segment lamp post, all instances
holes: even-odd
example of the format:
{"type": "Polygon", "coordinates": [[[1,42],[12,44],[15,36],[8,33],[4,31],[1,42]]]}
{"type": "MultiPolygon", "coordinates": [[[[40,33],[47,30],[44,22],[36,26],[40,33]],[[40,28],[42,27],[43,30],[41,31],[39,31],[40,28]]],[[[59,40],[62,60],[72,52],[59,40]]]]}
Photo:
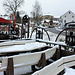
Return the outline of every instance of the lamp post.
{"type": "Polygon", "coordinates": [[[23,16],[22,20],[22,24],[21,35],[21,40],[23,36],[22,37],[23,33],[23,23],[25,26],[27,22],[28,26],[27,31],[27,38],[29,38],[29,17],[30,16],[27,15],[23,16]]]}

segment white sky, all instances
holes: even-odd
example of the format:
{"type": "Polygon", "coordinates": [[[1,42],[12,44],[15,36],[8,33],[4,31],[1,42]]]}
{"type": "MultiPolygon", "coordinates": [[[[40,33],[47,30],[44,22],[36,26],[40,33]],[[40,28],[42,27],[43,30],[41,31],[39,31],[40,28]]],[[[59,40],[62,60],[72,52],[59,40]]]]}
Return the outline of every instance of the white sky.
{"type": "MultiPolygon", "coordinates": [[[[54,16],[61,16],[62,15],[69,10],[71,10],[74,14],[75,12],[75,0],[38,0],[41,5],[42,11],[42,12],[47,14],[48,13],[53,15],[54,16]]],[[[33,6],[35,2],[35,0],[25,0],[25,4],[21,7],[21,10],[24,10],[29,16],[30,14],[30,13],[32,10],[33,6]]],[[[0,14],[5,14],[5,11],[3,10],[5,10],[2,5],[3,1],[6,1],[4,0],[0,0],[0,14]]]]}

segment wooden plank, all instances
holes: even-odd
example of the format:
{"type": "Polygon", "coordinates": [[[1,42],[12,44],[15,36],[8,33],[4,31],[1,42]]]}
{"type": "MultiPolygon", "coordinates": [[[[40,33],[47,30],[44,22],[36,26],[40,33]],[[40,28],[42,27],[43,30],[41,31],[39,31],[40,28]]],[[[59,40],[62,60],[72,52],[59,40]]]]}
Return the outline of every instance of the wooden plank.
{"type": "Polygon", "coordinates": [[[46,59],[49,59],[50,58],[55,54],[57,46],[52,47],[54,48],[50,48],[44,51],[46,56],[46,59]]]}
{"type": "Polygon", "coordinates": [[[30,54],[25,54],[13,56],[7,57],[2,58],[2,67],[7,66],[7,62],[8,58],[13,58],[14,62],[14,67],[18,67],[26,65],[29,65],[36,64],[39,60],[41,56],[41,53],[30,53],[32,54],[28,53],[30,54]]]}

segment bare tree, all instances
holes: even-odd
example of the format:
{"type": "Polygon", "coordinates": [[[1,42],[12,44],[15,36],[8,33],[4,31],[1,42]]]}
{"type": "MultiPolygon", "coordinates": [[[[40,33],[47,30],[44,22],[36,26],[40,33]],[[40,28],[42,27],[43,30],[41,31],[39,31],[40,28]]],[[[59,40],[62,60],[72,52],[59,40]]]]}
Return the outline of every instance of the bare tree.
{"type": "Polygon", "coordinates": [[[3,6],[4,6],[6,11],[9,13],[13,13],[15,15],[19,7],[21,7],[21,6],[24,2],[24,0],[5,0],[4,4],[3,2],[3,6]]]}
{"type": "Polygon", "coordinates": [[[31,13],[36,24],[37,23],[41,20],[40,19],[42,14],[42,9],[40,3],[36,0],[34,6],[33,7],[33,11],[31,13]]]}

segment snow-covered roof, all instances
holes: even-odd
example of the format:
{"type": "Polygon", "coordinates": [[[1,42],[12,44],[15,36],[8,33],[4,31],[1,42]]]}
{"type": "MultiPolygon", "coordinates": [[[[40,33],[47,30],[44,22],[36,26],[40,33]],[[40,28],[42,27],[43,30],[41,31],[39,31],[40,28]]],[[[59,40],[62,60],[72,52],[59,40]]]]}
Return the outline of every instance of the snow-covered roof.
{"type": "Polygon", "coordinates": [[[43,16],[48,15],[52,16],[52,14],[48,13],[43,13],[43,16]]]}
{"type": "Polygon", "coordinates": [[[1,17],[5,19],[10,20],[10,17],[8,16],[0,15],[0,17],[1,17]]]}
{"type": "Polygon", "coordinates": [[[59,17],[61,17],[68,13],[69,12],[70,12],[75,15],[70,9],[69,11],[68,11],[62,15],[59,17]]]}
{"type": "Polygon", "coordinates": [[[60,16],[54,16],[54,18],[60,18],[60,16]]]}

